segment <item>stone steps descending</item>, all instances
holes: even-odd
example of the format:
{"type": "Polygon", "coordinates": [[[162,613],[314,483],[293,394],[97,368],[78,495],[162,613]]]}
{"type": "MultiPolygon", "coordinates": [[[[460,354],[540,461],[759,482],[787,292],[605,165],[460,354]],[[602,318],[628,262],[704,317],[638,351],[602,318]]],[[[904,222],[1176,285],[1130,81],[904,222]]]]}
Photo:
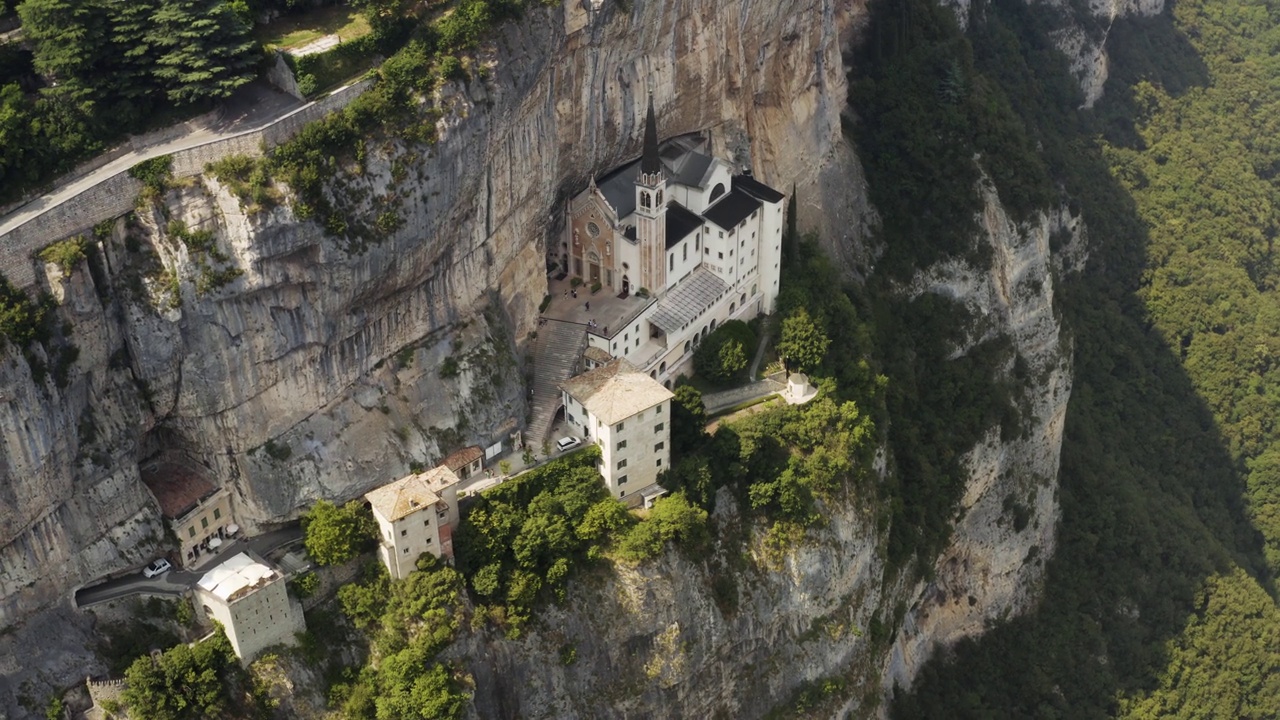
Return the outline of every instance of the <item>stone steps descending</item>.
{"type": "Polygon", "coordinates": [[[541,445],[546,440],[556,412],[560,406],[561,393],[558,386],[577,372],[580,358],[586,342],[586,327],[580,324],[548,319],[539,329],[534,348],[534,358],[531,419],[525,435],[526,441],[535,451],[541,453],[541,445]]]}

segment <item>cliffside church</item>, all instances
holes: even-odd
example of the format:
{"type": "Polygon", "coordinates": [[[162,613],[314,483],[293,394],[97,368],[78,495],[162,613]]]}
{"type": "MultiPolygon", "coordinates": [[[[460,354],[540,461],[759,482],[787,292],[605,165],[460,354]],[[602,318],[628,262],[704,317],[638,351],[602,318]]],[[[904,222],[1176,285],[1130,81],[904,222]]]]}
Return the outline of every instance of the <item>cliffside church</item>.
{"type": "Polygon", "coordinates": [[[638,295],[642,302],[626,303],[627,311],[609,320],[588,324],[587,345],[624,359],[670,388],[670,379],[685,371],[696,343],[726,320],[751,318],[771,311],[778,291],[785,195],[755,179],[747,169],[739,173],[729,163],[709,155],[706,140],[691,134],[659,143],[654,107],[649,99],[641,157],[592,180],[586,189],[568,201],[566,230],[555,261],[569,276],[581,279],[585,289],[600,283],[600,296],[626,298],[638,295]]]}

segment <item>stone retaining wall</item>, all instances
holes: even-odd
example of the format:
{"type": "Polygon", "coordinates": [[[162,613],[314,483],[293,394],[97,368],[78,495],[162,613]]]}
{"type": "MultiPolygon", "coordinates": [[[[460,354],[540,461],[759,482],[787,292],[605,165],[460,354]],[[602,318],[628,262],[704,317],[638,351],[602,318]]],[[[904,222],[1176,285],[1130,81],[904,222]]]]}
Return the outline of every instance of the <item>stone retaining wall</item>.
{"type": "MultiPolygon", "coordinates": [[[[78,194],[50,208],[0,237],[0,272],[16,287],[27,289],[35,285],[37,275],[34,254],[53,242],[89,230],[97,224],[124,214],[133,208],[142,185],[123,170],[78,194]]],[[[173,173],[177,179],[201,174],[208,163],[233,154],[260,155],[265,148],[276,146],[289,139],[305,125],[347,105],[371,85],[372,79],[365,79],[343,88],[280,118],[271,124],[173,153],[173,173]]]]}

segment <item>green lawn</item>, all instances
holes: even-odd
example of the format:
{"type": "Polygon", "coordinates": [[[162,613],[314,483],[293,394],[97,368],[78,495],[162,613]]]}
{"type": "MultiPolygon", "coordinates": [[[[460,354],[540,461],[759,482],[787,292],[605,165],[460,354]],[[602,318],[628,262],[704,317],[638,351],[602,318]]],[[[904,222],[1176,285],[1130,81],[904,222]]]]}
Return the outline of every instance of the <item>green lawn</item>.
{"type": "Polygon", "coordinates": [[[263,45],[286,50],[300,47],[328,35],[335,34],[344,42],[369,34],[371,29],[365,17],[356,9],[343,5],[323,7],[309,12],[283,16],[268,25],[256,27],[255,36],[263,45]]]}

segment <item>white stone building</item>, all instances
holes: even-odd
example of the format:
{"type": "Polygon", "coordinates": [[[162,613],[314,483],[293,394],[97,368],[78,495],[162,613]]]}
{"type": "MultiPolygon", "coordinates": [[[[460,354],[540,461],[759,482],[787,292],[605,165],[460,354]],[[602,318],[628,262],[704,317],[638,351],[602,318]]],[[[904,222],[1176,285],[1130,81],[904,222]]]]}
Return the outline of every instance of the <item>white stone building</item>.
{"type": "Polygon", "coordinates": [[[252,662],[262,650],[273,645],[293,644],[296,633],[306,630],[301,605],[288,596],[284,575],[261,560],[243,552],[231,557],[205,574],[197,584],[196,595],[203,611],[208,618],[220,622],[233,648],[244,664],[252,662]]]}
{"type": "Polygon", "coordinates": [[[669,466],[670,450],[670,403],[673,393],[623,359],[615,360],[573,378],[561,385],[567,425],[601,447],[600,472],[611,495],[631,505],[640,504],[644,492],[655,486],[659,474],[669,466]]]}
{"type": "Polygon", "coordinates": [[[642,290],[656,300],[611,326],[590,328],[588,345],[629,360],[643,372],[664,383],[685,369],[695,345],[719,324],[731,319],[749,319],[772,310],[779,288],[782,237],[786,196],[708,153],[706,141],[694,136],[677,137],[659,145],[654,110],[649,104],[642,157],[604,175],[568,201],[566,230],[557,259],[566,272],[591,288],[599,282],[602,292],[627,296],[642,290]]]}
{"type": "Polygon", "coordinates": [[[403,579],[416,569],[417,560],[422,553],[430,553],[439,558],[453,559],[452,535],[459,522],[457,495],[459,479],[447,466],[442,465],[422,473],[411,475],[379,488],[364,496],[370,503],[379,528],[379,555],[392,578],[403,579]]]}

